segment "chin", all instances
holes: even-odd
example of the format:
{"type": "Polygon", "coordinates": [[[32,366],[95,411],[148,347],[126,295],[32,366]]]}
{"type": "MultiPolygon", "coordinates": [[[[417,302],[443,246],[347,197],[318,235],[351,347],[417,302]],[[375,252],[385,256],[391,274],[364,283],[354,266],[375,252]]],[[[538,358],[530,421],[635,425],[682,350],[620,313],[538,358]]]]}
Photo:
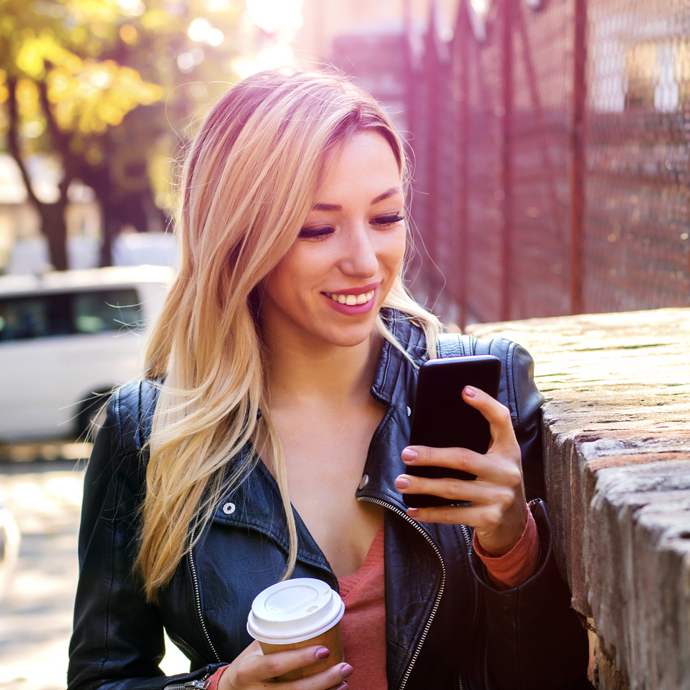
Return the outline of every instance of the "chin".
{"type": "Polygon", "coordinates": [[[375,329],[375,319],[356,326],[334,328],[327,333],[323,334],[322,338],[332,345],[342,347],[354,347],[361,344],[369,338],[375,329]]]}

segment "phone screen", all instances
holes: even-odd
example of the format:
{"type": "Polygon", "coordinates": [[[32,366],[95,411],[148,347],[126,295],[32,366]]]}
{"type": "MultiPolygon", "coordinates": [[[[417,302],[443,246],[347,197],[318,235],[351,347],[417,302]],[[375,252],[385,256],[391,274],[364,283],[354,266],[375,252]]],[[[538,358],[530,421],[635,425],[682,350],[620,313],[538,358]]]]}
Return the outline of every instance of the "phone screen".
{"type": "MultiPolygon", "coordinates": [[[[501,373],[501,361],[490,354],[481,356],[449,358],[430,360],[420,367],[412,416],[410,445],[422,445],[440,448],[457,447],[467,448],[479,453],[487,453],[491,440],[489,424],[480,412],[463,401],[462,389],[468,385],[475,387],[497,399],[501,373]]],[[[463,471],[437,467],[425,467],[407,466],[407,474],[435,478],[451,477],[461,479],[474,479],[475,475],[463,471]]],[[[404,502],[411,507],[423,507],[449,505],[452,501],[440,497],[421,494],[403,494],[404,502]]]]}

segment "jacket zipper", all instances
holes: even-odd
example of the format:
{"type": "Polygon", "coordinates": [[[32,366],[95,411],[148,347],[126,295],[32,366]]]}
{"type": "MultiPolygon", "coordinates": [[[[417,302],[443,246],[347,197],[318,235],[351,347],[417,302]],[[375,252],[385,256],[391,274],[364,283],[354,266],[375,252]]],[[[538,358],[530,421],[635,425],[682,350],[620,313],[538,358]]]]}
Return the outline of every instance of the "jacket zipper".
{"type": "MultiPolygon", "coordinates": [[[[442,570],[442,580],[430,615],[412,658],[406,670],[398,690],[404,690],[436,614],[445,588],[446,570],[441,552],[431,538],[418,524],[403,511],[391,504],[381,500],[362,496],[361,500],[378,504],[393,511],[414,527],[429,543],[438,557],[442,570]]],[[[192,576],[196,609],[199,622],[206,640],[216,660],[220,664],[220,659],[208,633],[202,614],[200,599],[200,592],[195,564],[193,556],[193,549],[189,548],[188,559],[192,576]]],[[[475,603],[471,630],[473,629],[476,621],[478,594],[478,584],[475,580],[474,585],[475,595],[474,599],[475,603]]],[[[469,550],[471,541],[466,525],[459,525],[469,550]]],[[[459,690],[466,689],[460,672],[458,678],[458,684],[459,690]]],[[[190,544],[194,540],[196,525],[192,529],[190,535],[190,544]]]]}
{"type": "MultiPolygon", "coordinates": [[[[472,621],[468,643],[468,647],[475,627],[478,610],[479,586],[477,580],[473,577],[474,601],[474,607],[472,621]]],[[[461,530],[468,550],[468,556],[471,552],[471,546],[472,540],[469,530],[466,525],[460,525],[461,530]]],[[[465,685],[462,674],[462,670],[460,670],[458,674],[458,686],[459,690],[465,690],[465,685]]]]}
{"type": "MultiPolygon", "coordinates": [[[[381,500],[361,496],[361,500],[378,504],[393,511],[404,519],[414,527],[428,542],[431,545],[439,559],[442,570],[442,580],[430,615],[411,660],[406,670],[398,690],[404,690],[410,675],[415,664],[428,633],[439,606],[444,591],[446,578],[446,570],[442,555],[440,551],[429,535],[411,518],[404,512],[391,504],[381,500]]],[[[462,685],[460,690],[464,690],[462,685]]]]}
{"type": "MultiPolygon", "coordinates": [[[[474,608],[471,628],[470,629],[470,634],[473,632],[476,622],[478,610],[479,588],[479,582],[473,577],[474,599],[474,608]]],[[[472,539],[468,527],[465,525],[460,525],[467,547],[468,556],[471,552],[472,539]]]]}
{"type": "MultiPolygon", "coordinates": [[[[221,660],[209,636],[202,614],[200,599],[200,591],[198,582],[196,569],[193,556],[193,549],[190,547],[188,554],[188,559],[192,576],[196,608],[197,614],[203,633],[210,648],[217,662],[220,662],[221,660]]],[[[190,544],[193,543],[197,525],[195,524],[190,533],[190,544]]]]}

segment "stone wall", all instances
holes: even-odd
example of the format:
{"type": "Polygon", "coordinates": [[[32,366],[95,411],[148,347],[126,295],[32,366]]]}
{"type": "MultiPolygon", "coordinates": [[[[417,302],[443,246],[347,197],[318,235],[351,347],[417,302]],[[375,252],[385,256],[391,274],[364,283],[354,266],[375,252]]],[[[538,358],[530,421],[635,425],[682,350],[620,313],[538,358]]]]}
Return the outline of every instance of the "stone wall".
{"type": "Polygon", "coordinates": [[[570,584],[575,608],[589,620],[592,644],[591,677],[600,690],[690,690],[690,364],[690,308],[538,319],[498,324],[477,324],[467,330],[477,336],[503,335],[524,344],[536,358],[536,382],[546,398],[544,410],[544,443],[546,455],[547,498],[554,528],[559,568],[570,584]]]}

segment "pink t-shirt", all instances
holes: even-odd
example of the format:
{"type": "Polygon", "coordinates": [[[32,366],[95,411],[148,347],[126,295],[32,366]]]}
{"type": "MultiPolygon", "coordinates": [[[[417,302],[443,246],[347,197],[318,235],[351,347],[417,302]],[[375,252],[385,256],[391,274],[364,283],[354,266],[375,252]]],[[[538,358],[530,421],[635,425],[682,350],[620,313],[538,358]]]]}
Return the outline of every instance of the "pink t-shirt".
{"type": "MultiPolygon", "coordinates": [[[[387,688],[386,670],[384,544],[383,526],[374,538],[364,563],[356,572],[338,579],[340,593],[345,605],[345,613],[341,622],[345,660],[355,669],[347,681],[351,690],[383,690],[387,688]]],[[[536,524],[529,508],[527,522],[520,539],[511,551],[500,557],[492,557],[480,545],[475,533],[473,548],[486,567],[490,579],[499,589],[504,590],[520,585],[533,574],[539,555],[539,545],[536,524]]],[[[227,667],[222,667],[212,676],[208,690],[217,690],[220,677],[227,667]]]]}
{"type": "Polygon", "coordinates": [[[345,613],[341,622],[345,661],[353,667],[354,671],[347,680],[348,686],[354,690],[383,690],[387,689],[386,666],[386,645],[385,628],[386,624],[385,603],[384,554],[384,534],[382,526],[378,531],[371,545],[364,563],[356,572],[338,579],[341,596],[345,605],[345,613]]]}

